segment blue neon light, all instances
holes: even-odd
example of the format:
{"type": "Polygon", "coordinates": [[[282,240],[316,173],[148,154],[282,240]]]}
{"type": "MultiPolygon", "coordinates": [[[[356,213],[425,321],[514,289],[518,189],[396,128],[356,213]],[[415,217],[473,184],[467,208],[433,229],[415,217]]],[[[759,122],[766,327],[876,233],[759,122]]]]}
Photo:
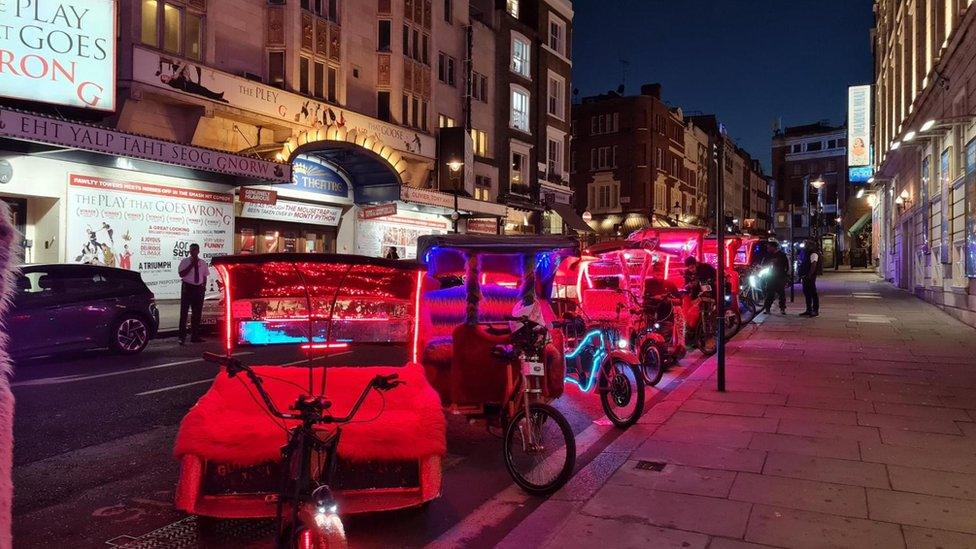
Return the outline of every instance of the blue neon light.
{"type": "MultiPolygon", "coordinates": [[[[262,345],[287,344],[308,343],[309,339],[307,335],[299,333],[289,333],[282,327],[276,329],[272,327],[268,321],[245,321],[240,323],[240,341],[245,344],[262,345]]],[[[315,335],[311,339],[312,343],[326,342],[325,338],[321,335],[315,335]]]]}
{"type": "MultiPolygon", "coordinates": [[[[566,375],[564,382],[570,382],[578,386],[582,392],[590,392],[596,379],[596,374],[602,361],[606,354],[602,347],[596,349],[593,359],[587,383],[583,385],[576,379],[566,375]]],[[[568,359],[575,358],[587,344],[588,340],[593,337],[600,337],[601,343],[605,343],[603,340],[604,335],[602,331],[598,330],[592,330],[585,335],[576,348],[569,354],[563,356],[568,359]]]]}

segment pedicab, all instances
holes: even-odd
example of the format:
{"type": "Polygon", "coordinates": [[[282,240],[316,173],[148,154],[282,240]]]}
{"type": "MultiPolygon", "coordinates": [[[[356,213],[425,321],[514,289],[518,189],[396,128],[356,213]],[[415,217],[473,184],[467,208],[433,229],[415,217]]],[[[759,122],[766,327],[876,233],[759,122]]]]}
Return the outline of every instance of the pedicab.
{"type": "MultiPolygon", "coordinates": [[[[741,303],[739,297],[741,292],[740,279],[740,271],[741,267],[740,260],[745,260],[745,254],[742,250],[743,238],[738,235],[730,235],[725,237],[725,273],[727,290],[725,294],[725,316],[727,333],[736,332],[741,326],[742,321],[741,314],[741,303]]],[[[714,235],[705,238],[703,242],[703,259],[714,267],[718,269],[717,239],[714,235]]]]}
{"type": "Polygon", "coordinates": [[[569,479],[575,462],[575,437],[563,414],[548,404],[563,394],[567,363],[563,355],[563,333],[552,324],[557,320],[550,303],[554,275],[561,259],[578,254],[578,243],[573,238],[528,236],[492,236],[453,234],[418,238],[418,256],[426,266],[420,334],[421,360],[428,378],[448,412],[487,422],[488,428],[502,431],[504,461],[511,476],[520,487],[532,494],[551,494],[569,479]]]}
{"type": "Polygon", "coordinates": [[[175,498],[177,509],[207,518],[278,518],[278,546],[323,547],[328,536],[315,527],[330,524],[342,531],[339,516],[420,506],[440,495],[446,424],[437,394],[427,381],[418,359],[418,324],[423,272],[418,263],[333,254],[281,254],[218,257],[212,262],[225,282],[224,355],[204,357],[223,366],[210,388],[186,414],[177,433],[174,453],[182,465],[175,498]],[[233,354],[241,348],[279,345],[283,363],[247,366],[233,354]]]}

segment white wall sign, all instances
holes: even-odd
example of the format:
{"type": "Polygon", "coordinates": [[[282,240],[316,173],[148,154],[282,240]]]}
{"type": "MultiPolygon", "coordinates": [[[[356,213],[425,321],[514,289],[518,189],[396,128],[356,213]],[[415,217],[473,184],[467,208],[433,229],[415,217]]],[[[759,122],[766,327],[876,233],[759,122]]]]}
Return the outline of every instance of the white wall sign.
{"type": "Polygon", "coordinates": [[[337,226],[341,218],[342,210],[336,207],[279,200],[274,204],[262,204],[249,202],[242,204],[241,217],[321,225],[337,226]]]}
{"type": "Polygon", "coordinates": [[[115,0],[2,0],[0,4],[0,96],[101,110],[114,110],[116,91],[115,65],[116,23],[115,0]]]}
{"type": "Polygon", "coordinates": [[[99,127],[72,123],[61,120],[4,109],[0,108],[0,137],[4,137],[64,146],[120,156],[136,158],[273,182],[291,183],[291,166],[274,162],[135,135],[99,127]]]}
{"type": "Polygon", "coordinates": [[[871,159],[871,85],[862,85],[849,87],[848,98],[848,133],[847,146],[849,167],[871,165],[871,159]]]}
{"type": "MultiPolygon", "coordinates": [[[[188,256],[190,243],[198,243],[204,260],[233,253],[234,222],[233,195],[189,188],[109,179],[73,174],[69,176],[67,218],[67,261],[78,263],[94,263],[138,271],[158,299],[180,298],[180,282],[177,271],[179,261],[188,256]]],[[[209,284],[214,285],[215,276],[210,276],[209,284]]]]}
{"type": "Polygon", "coordinates": [[[396,150],[433,158],[436,154],[434,137],[408,128],[388,123],[307,97],[199,65],[181,58],[162,54],[146,49],[135,47],[134,52],[134,80],[165,89],[221,103],[292,123],[311,126],[318,122],[326,126],[335,125],[366,134],[378,136],[385,144],[396,150]]]}

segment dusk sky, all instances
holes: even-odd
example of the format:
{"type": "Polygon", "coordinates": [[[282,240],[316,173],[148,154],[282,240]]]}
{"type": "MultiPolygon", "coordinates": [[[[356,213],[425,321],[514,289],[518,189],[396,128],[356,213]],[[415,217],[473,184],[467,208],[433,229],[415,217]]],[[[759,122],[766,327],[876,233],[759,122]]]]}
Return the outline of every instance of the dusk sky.
{"type": "Polygon", "coordinates": [[[765,171],[769,172],[772,125],[780,117],[784,126],[799,125],[827,119],[836,124],[843,123],[846,115],[846,92],[849,85],[871,83],[873,69],[869,32],[873,25],[872,0],[574,0],[573,85],[583,97],[616,89],[623,79],[622,59],[629,62],[626,79],[626,95],[637,94],[642,83],[661,82],[663,100],[685,110],[717,115],[741,147],[763,162],[765,171]]]}

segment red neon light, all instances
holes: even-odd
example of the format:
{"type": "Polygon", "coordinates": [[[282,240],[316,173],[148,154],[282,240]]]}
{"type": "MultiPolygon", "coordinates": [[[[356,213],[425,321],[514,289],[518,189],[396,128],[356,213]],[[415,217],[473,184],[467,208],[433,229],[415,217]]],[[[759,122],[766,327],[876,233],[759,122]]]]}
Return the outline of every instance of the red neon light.
{"type": "Polygon", "coordinates": [[[231,292],[230,267],[218,266],[218,270],[222,275],[224,281],[225,317],[225,350],[228,355],[232,354],[234,336],[232,312],[232,297],[231,292]]]}
{"type": "Polygon", "coordinates": [[[349,347],[349,343],[305,343],[300,346],[301,349],[306,350],[338,349],[345,349],[349,347]]]}
{"type": "Polygon", "coordinates": [[[665,260],[664,279],[667,280],[669,279],[669,275],[670,265],[671,255],[669,254],[665,254],[665,260]]]}
{"type": "Polygon", "coordinates": [[[418,357],[418,347],[420,324],[420,299],[422,282],[423,272],[418,270],[416,277],[414,308],[414,328],[411,357],[413,363],[417,363],[418,357]]]}
{"type": "Polygon", "coordinates": [[[583,260],[581,259],[578,266],[578,270],[576,286],[576,299],[581,302],[582,298],[582,279],[585,274],[588,286],[592,287],[592,282],[589,277],[588,272],[588,266],[593,261],[583,260]]]}

